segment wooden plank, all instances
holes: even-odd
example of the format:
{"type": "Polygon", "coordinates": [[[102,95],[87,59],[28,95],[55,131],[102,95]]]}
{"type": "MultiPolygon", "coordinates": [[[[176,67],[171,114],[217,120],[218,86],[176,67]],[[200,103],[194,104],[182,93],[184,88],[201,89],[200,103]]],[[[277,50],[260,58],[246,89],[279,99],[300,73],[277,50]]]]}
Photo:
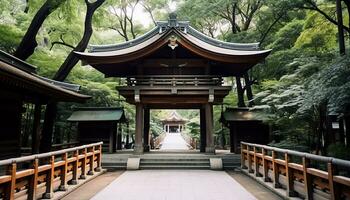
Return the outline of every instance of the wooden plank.
{"type": "Polygon", "coordinates": [[[248,167],[248,171],[249,173],[253,173],[252,166],[251,155],[250,157],[251,153],[250,155],[250,149],[248,148],[250,148],[248,144],[247,147],[247,155],[248,167]]]}
{"type": "Polygon", "coordinates": [[[39,162],[37,158],[33,161],[33,166],[34,172],[31,178],[30,178],[28,190],[28,200],[35,200],[37,197],[37,191],[38,179],[38,175],[39,169],[38,171],[39,162]]]}
{"type": "Polygon", "coordinates": [[[99,172],[102,170],[102,145],[99,145],[97,162],[97,166],[96,171],[99,172]]]}
{"type": "Polygon", "coordinates": [[[350,178],[342,176],[333,176],[333,181],[335,182],[343,185],[350,188],[350,178]]]}
{"type": "Polygon", "coordinates": [[[307,171],[307,173],[317,177],[319,177],[323,179],[326,179],[327,181],[328,177],[328,172],[325,172],[325,171],[313,168],[308,168],[307,171]]]}

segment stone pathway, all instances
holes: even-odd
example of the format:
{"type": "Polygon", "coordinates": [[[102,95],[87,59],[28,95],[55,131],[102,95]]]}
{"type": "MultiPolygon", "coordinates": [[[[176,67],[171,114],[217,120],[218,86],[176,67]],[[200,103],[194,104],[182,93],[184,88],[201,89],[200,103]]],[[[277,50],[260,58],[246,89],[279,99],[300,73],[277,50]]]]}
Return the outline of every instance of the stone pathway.
{"type": "Polygon", "coordinates": [[[162,143],[160,150],[189,150],[189,146],[183,138],[181,134],[182,133],[167,133],[162,143]]]}
{"type": "Polygon", "coordinates": [[[105,188],[94,196],[91,200],[172,200],[253,200],[257,199],[224,171],[196,170],[140,170],[138,171],[127,171],[105,188]]]}

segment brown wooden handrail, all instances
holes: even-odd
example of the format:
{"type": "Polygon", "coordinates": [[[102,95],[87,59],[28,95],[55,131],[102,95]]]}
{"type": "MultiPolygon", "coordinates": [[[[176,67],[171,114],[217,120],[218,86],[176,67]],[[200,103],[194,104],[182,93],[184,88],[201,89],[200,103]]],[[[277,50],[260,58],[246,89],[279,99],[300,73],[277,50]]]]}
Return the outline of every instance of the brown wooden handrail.
{"type": "Polygon", "coordinates": [[[9,159],[0,161],[0,167],[5,170],[5,174],[0,176],[0,199],[11,199],[24,198],[29,199],[48,198],[52,198],[55,191],[66,191],[68,184],[77,184],[79,179],[85,179],[87,175],[92,175],[96,172],[101,171],[102,149],[102,142],[87,145],[40,154],[9,159]]]}
{"type": "Polygon", "coordinates": [[[350,178],[342,174],[340,168],[343,168],[347,174],[350,169],[350,161],[329,157],[322,156],[290,150],[263,145],[241,142],[241,168],[256,177],[262,177],[263,181],[268,182],[272,182],[275,188],[282,188],[286,189],[286,197],[298,196],[303,198],[312,199],[324,198],[327,199],[350,199],[350,178]]]}

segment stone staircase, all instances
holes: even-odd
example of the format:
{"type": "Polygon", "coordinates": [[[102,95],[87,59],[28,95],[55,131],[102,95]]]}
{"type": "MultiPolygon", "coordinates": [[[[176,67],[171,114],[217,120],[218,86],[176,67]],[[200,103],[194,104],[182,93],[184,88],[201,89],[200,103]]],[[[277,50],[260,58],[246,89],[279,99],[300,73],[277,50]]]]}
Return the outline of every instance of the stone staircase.
{"type": "Polygon", "coordinates": [[[207,155],[199,153],[158,153],[149,153],[142,155],[138,156],[131,154],[103,154],[102,167],[109,170],[126,170],[127,163],[128,158],[140,157],[140,169],[185,169],[206,170],[210,169],[210,158],[222,158],[223,164],[224,169],[232,169],[236,168],[240,166],[240,155],[232,154],[207,155]]]}

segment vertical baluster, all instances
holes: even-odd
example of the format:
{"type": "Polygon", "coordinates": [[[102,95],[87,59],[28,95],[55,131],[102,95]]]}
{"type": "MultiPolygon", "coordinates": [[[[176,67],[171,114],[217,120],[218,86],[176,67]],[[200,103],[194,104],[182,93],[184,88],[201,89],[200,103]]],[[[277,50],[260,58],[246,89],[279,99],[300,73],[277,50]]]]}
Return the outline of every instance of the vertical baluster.
{"type": "Polygon", "coordinates": [[[97,159],[97,163],[96,172],[100,172],[102,169],[101,165],[102,161],[102,145],[99,145],[98,149],[99,147],[99,153],[97,159]]]}
{"type": "Polygon", "coordinates": [[[68,164],[68,153],[64,153],[63,156],[64,166],[63,164],[60,177],[61,179],[61,184],[59,188],[62,191],[66,191],[67,189],[67,180],[68,164]]]}
{"type": "Polygon", "coordinates": [[[82,179],[86,179],[86,177],[87,171],[86,173],[87,165],[86,167],[87,163],[87,148],[84,148],[83,150],[84,158],[82,160],[81,170],[81,174],[80,178],[82,179]]]}
{"type": "Polygon", "coordinates": [[[42,196],[47,199],[51,199],[53,196],[53,183],[54,179],[55,163],[55,158],[56,157],[52,156],[50,158],[50,164],[51,166],[46,175],[46,191],[44,195],[42,196]]]}
{"type": "Polygon", "coordinates": [[[38,176],[38,169],[39,161],[36,157],[33,162],[33,166],[34,172],[30,179],[28,190],[28,200],[35,200],[36,198],[37,192],[38,176]]]}
{"type": "Polygon", "coordinates": [[[263,147],[262,149],[262,154],[263,170],[263,179],[266,183],[267,182],[269,181],[268,172],[268,167],[267,162],[265,158],[266,154],[266,151],[263,147]]]}
{"type": "Polygon", "coordinates": [[[241,142],[241,168],[243,169],[247,169],[247,168],[245,164],[245,155],[244,150],[244,146],[241,142]]]}
{"type": "Polygon", "coordinates": [[[334,175],[336,172],[336,168],[330,161],[327,165],[328,171],[328,176],[329,186],[331,197],[332,200],[335,200],[340,199],[340,196],[338,188],[337,189],[336,184],[333,179],[334,175]]]}
{"type": "Polygon", "coordinates": [[[16,162],[13,162],[8,168],[8,173],[11,177],[11,181],[9,182],[4,194],[5,199],[13,200],[14,199],[14,195],[16,187],[16,174],[17,166],[16,162]]]}
{"type": "Polygon", "coordinates": [[[94,167],[95,153],[94,154],[95,150],[95,147],[94,146],[90,148],[92,152],[92,155],[90,157],[89,164],[90,168],[88,174],[89,175],[94,175],[94,167]]]}
{"type": "Polygon", "coordinates": [[[71,182],[72,185],[74,185],[78,184],[78,173],[79,157],[79,150],[75,150],[74,153],[75,160],[73,164],[73,168],[72,175],[73,176],[71,182]]]}
{"type": "Polygon", "coordinates": [[[253,173],[252,166],[252,161],[250,153],[250,147],[251,146],[247,145],[247,152],[248,166],[248,171],[249,173],[253,173]]]}
{"type": "Polygon", "coordinates": [[[279,172],[277,164],[275,161],[276,157],[276,153],[273,149],[272,152],[272,158],[273,174],[273,184],[275,188],[279,188],[280,186],[278,179],[279,179],[279,172]]]}
{"type": "Polygon", "coordinates": [[[257,152],[255,145],[253,148],[254,154],[254,169],[255,175],[256,177],[260,176],[259,171],[259,169],[258,158],[256,154],[257,152]]]}
{"type": "Polygon", "coordinates": [[[291,197],[295,196],[294,185],[294,181],[293,170],[290,168],[289,167],[290,157],[287,152],[284,155],[285,163],[285,167],[286,175],[287,183],[286,181],[287,188],[286,195],[290,197],[291,197]]]}
{"type": "Polygon", "coordinates": [[[310,162],[311,161],[305,157],[302,158],[303,165],[303,169],[304,185],[305,195],[308,200],[312,200],[313,199],[313,195],[312,182],[310,174],[308,174],[307,170],[309,166],[310,162]]]}

